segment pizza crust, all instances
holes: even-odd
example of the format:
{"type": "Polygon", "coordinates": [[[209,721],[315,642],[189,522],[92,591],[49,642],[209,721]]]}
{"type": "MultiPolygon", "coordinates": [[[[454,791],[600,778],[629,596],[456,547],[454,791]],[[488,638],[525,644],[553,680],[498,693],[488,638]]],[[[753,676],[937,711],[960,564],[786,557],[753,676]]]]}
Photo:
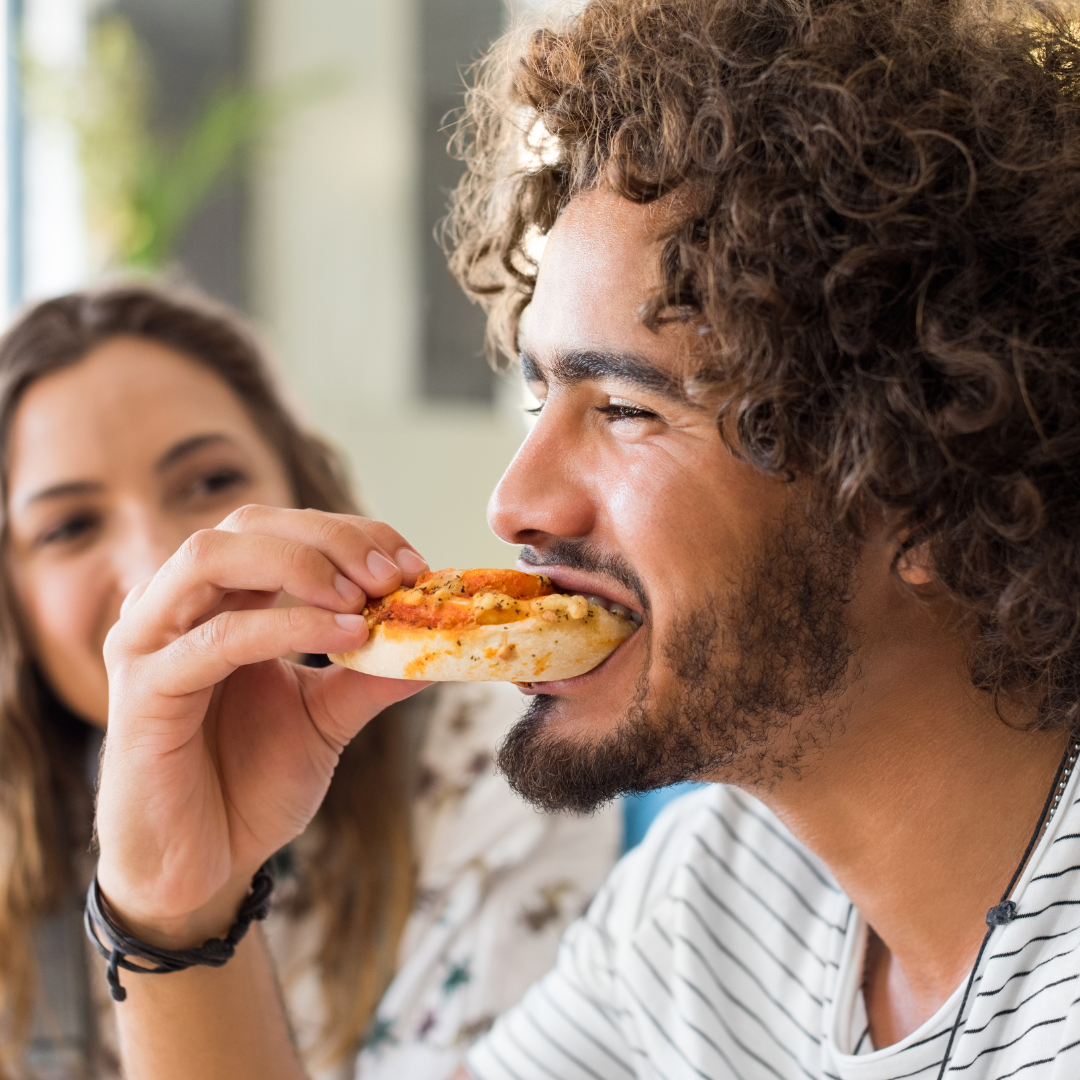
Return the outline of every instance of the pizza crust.
{"type": "Polygon", "coordinates": [[[543,682],[573,677],[593,669],[637,629],[633,622],[616,616],[600,605],[589,604],[584,615],[575,618],[561,612],[554,621],[535,615],[509,623],[445,629],[420,628],[380,622],[371,629],[368,641],[358,649],[346,654],[329,654],[334,663],[376,676],[431,681],[488,681],[543,682]]]}

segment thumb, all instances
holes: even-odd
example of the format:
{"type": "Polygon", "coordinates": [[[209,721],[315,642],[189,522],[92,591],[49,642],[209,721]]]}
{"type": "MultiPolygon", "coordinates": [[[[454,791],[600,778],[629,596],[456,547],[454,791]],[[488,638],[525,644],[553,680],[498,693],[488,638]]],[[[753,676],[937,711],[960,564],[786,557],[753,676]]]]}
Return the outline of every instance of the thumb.
{"type": "Polygon", "coordinates": [[[432,684],[427,682],[376,677],[334,664],[322,669],[302,668],[298,673],[309,704],[309,711],[313,721],[322,735],[337,746],[345,746],[376,715],[391,704],[409,697],[432,684]]]}

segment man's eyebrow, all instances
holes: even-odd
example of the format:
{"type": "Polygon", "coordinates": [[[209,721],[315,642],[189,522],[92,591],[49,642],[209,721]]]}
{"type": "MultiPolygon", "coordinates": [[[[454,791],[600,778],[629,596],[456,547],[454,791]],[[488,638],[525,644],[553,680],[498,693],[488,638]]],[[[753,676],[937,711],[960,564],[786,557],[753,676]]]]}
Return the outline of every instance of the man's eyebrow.
{"type": "Polygon", "coordinates": [[[613,379],[682,404],[693,404],[683,381],[671,373],[634,354],[626,353],[617,354],[591,350],[585,350],[560,354],[545,373],[533,357],[523,351],[520,355],[523,376],[526,381],[547,383],[552,381],[570,385],[603,379],[613,379]]]}
{"type": "Polygon", "coordinates": [[[209,445],[234,442],[227,435],[219,433],[208,433],[190,437],[176,444],[164,453],[155,464],[155,471],[159,473],[167,469],[183,458],[209,445]]]}

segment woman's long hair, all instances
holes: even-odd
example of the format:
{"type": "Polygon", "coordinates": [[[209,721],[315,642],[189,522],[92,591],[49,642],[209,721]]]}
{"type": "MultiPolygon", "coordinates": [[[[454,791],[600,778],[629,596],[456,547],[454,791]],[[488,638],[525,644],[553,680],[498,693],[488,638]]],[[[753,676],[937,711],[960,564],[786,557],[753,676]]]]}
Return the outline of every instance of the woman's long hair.
{"type": "MultiPolygon", "coordinates": [[[[36,668],[18,614],[7,555],[7,441],[13,417],[27,388],[39,378],[75,364],[101,343],[119,336],[141,337],[173,348],[209,367],[236,393],[289,476],[296,506],[335,512],[357,511],[338,454],[322,440],[300,428],[283,403],[256,338],[231,312],[201,297],[138,284],[72,294],[34,306],[0,340],[0,539],[4,554],[0,575],[0,1076],[22,1060],[37,987],[31,928],[37,920],[71,902],[78,887],[77,861],[90,843],[91,795],[87,787],[85,759],[91,729],[58,705],[36,668]]],[[[388,713],[369,724],[344,752],[325,801],[304,836],[294,845],[298,885],[290,904],[294,914],[315,913],[322,932],[317,958],[328,1016],[319,1049],[326,1060],[340,1059],[356,1046],[395,967],[398,939],[411,906],[413,877],[407,776],[409,767],[404,726],[388,713]]]]}

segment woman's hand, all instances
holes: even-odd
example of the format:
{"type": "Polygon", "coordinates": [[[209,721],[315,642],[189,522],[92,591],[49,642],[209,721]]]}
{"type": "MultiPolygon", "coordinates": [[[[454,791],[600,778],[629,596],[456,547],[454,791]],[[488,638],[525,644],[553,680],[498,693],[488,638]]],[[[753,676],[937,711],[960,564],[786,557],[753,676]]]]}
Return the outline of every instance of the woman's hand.
{"type": "Polygon", "coordinates": [[[110,685],[110,713],[98,801],[99,881],[108,901],[131,931],[163,945],[188,946],[225,933],[258,865],[305,828],[325,794],[342,748],[379,710],[421,688],[419,683],[375,678],[337,667],[310,669],[280,659],[289,654],[355,650],[367,637],[364,603],[414,579],[423,562],[396,531],[383,524],[356,517],[248,505],[215,528],[194,534],[146,585],[133,590],[104,646],[110,685]],[[301,602],[301,606],[273,606],[282,590],[301,602]]]}

